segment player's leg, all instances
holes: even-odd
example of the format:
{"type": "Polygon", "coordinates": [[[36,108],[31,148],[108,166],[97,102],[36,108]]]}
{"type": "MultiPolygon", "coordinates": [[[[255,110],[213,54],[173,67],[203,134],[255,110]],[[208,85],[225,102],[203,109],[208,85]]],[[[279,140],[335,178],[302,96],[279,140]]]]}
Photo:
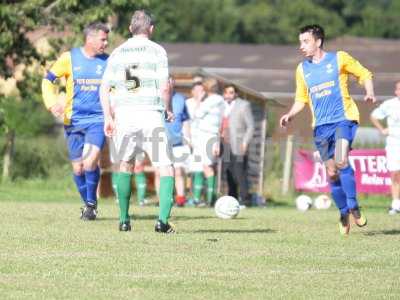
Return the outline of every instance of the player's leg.
{"type": "Polygon", "coordinates": [[[114,149],[115,159],[119,166],[118,172],[116,178],[116,184],[117,196],[119,207],[119,231],[130,231],[131,229],[129,210],[132,188],[131,184],[134,166],[134,160],[136,145],[138,143],[137,136],[128,129],[124,128],[121,123],[118,123],[116,134],[113,139],[114,143],[114,149]]]}
{"type": "Polygon", "coordinates": [[[353,217],[356,224],[361,227],[367,225],[367,220],[365,216],[361,213],[358,203],[357,199],[355,175],[353,169],[349,163],[348,156],[351,144],[354,138],[357,127],[356,123],[347,122],[343,125],[339,126],[336,131],[335,140],[335,154],[334,158],[336,166],[339,172],[339,176],[342,188],[346,196],[347,205],[353,217]]]}
{"type": "Polygon", "coordinates": [[[186,201],[185,192],[185,173],[182,167],[174,167],[175,175],[175,179],[176,203],[179,206],[184,206],[186,201]]]}
{"type": "Polygon", "coordinates": [[[131,229],[129,211],[130,201],[132,190],[131,184],[132,178],[132,163],[128,161],[121,161],[116,184],[117,194],[119,207],[120,211],[119,222],[119,231],[130,231],[131,229]]]}
{"type": "Polygon", "coordinates": [[[105,137],[103,129],[104,126],[103,123],[96,123],[89,126],[85,131],[85,143],[82,156],[87,188],[87,205],[95,209],[97,208],[97,189],[99,182],[100,178],[100,174],[99,163],[101,151],[104,146],[105,142],[105,137]]]}
{"type": "Polygon", "coordinates": [[[65,126],[65,133],[67,144],[69,156],[72,165],[73,171],[73,178],[78,191],[85,206],[87,201],[87,191],[86,180],[83,165],[82,159],[82,155],[84,144],[84,135],[83,131],[75,128],[71,126],[65,126]]]}
{"type": "Polygon", "coordinates": [[[249,186],[247,162],[247,156],[235,156],[234,159],[234,167],[233,165],[234,174],[237,184],[239,187],[239,192],[242,205],[251,206],[251,201],[249,193],[249,186]]]}
{"type": "Polygon", "coordinates": [[[146,204],[145,202],[147,187],[147,182],[146,175],[144,171],[144,161],[142,160],[138,160],[137,158],[134,169],[135,179],[135,180],[137,195],[138,205],[142,206],[146,204]]]}
{"type": "Polygon", "coordinates": [[[184,206],[186,202],[185,191],[185,172],[184,168],[190,154],[189,148],[184,146],[176,146],[172,148],[173,156],[172,158],[175,175],[175,187],[176,197],[175,202],[177,206],[184,206]]]}
{"type": "Polygon", "coordinates": [[[328,177],[331,190],[331,195],[340,214],[339,223],[339,227],[340,233],[344,235],[348,234],[350,229],[349,214],[349,209],[347,205],[346,195],[342,187],[340,179],[336,165],[334,160],[335,146],[335,138],[334,140],[335,129],[330,126],[323,125],[314,129],[314,142],[317,149],[319,153],[321,159],[324,163],[328,177]]]}
{"type": "Polygon", "coordinates": [[[168,142],[165,128],[162,119],[162,115],[158,112],[149,112],[146,114],[147,120],[146,124],[148,127],[144,129],[144,133],[145,141],[143,145],[144,150],[150,159],[160,176],[159,181],[159,217],[155,227],[155,232],[170,233],[175,232],[169,223],[169,220],[173,203],[174,179],[174,171],[170,157],[171,157],[172,150],[168,142]]]}
{"type": "Polygon", "coordinates": [[[391,179],[392,183],[391,188],[392,199],[391,208],[389,212],[391,214],[393,214],[400,213],[400,171],[398,170],[396,171],[392,171],[391,174],[391,179]]]}
{"type": "Polygon", "coordinates": [[[198,149],[196,144],[194,144],[192,156],[191,154],[190,158],[189,167],[192,173],[192,193],[193,201],[193,205],[197,205],[201,202],[201,198],[202,194],[204,181],[203,168],[201,160],[201,156],[199,153],[199,149],[198,149]]]}
{"type": "Polygon", "coordinates": [[[214,202],[215,198],[216,186],[216,177],[215,166],[216,158],[213,152],[214,147],[217,142],[216,136],[204,136],[202,139],[202,144],[204,145],[202,151],[202,157],[201,157],[203,164],[203,169],[204,175],[206,179],[207,191],[206,196],[207,204],[211,206],[214,202]]]}
{"type": "Polygon", "coordinates": [[[387,145],[386,150],[387,168],[390,172],[391,176],[391,189],[392,201],[391,205],[389,209],[389,214],[394,215],[400,212],[400,157],[399,155],[400,147],[387,145]]]}

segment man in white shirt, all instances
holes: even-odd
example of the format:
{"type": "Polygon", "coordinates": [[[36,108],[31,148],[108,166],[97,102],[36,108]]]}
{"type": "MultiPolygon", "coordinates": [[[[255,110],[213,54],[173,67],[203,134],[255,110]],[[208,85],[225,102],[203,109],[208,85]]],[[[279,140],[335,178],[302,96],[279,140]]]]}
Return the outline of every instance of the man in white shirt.
{"type": "Polygon", "coordinates": [[[175,231],[168,222],[172,205],[174,181],[172,164],[169,155],[171,151],[168,144],[163,118],[170,122],[173,118],[170,103],[170,92],[167,54],[163,47],[150,40],[154,29],[154,24],[151,16],[146,11],[138,10],[133,14],[130,26],[132,37],[114,50],[110,56],[103,77],[100,94],[105,119],[104,130],[107,137],[113,137],[117,157],[115,161],[120,162],[120,168],[116,179],[117,193],[120,210],[120,216],[119,231],[130,231],[129,202],[131,191],[131,163],[144,156],[142,152],[146,152],[153,164],[158,170],[160,174],[160,215],[155,227],[155,232],[170,233],[175,231]],[[113,90],[113,105],[114,115],[112,114],[109,99],[111,90],[113,90]]]}
{"type": "Polygon", "coordinates": [[[215,186],[216,178],[214,169],[217,158],[220,153],[220,131],[224,108],[224,100],[221,95],[217,94],[219,86],[218,85],[218,80],[211,78],[204,80],[203,86],[207,95],[200,95],[201,102],[199,102],[194,114],[194,125],[196,128],[196,134],[197,138],[192,139],[194,159],[200,158],[202,163],[207,185],[207,205],[212,206],[215,199],[215,186]]]}
{"type": "Polygon", "coordinates": [[[382,134],[386,136],[386,145],[387,169],[391,172],[391,183],[392,203],[388,213],[392,215],[400,213],[400,135],[400,81],[397,81],[395,88],[395,97],[385,101],[371,113],[371,121],[379,130],[382,134]],[[387,122],[387,128],[379,120],[384,120],[385,118],[387,122]]]}

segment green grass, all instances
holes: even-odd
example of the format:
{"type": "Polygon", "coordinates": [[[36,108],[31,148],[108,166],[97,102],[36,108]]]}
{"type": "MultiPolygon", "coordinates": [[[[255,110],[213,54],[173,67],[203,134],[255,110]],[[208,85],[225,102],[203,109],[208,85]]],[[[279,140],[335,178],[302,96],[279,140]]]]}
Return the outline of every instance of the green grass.
{"type": "Polygon", "coordinates": [[[358,298],[376,299],[387,298],[398,299],[400,295],[398,276],[400,268],[399,252],[400,232],[400,216],[388,216],[384,208],[387,201],[371,198],[363,200],[370,225],[363,229],[352,227],[351,235],[346,238],[339,236],[337,228],[337,210],[298,212],[290,205],[284,204],[264,208],[243,210],[237,219],[229,220],[217,219],[211,209],[189,208],[174,208],[172,222],[178,227],[178,235],[161,235],[153,232],[157,211],[156,207],[141,208],[133,206],[134,230],[128,233],[117,232],[118,209],[112,199],[106,199],[100,203],[98,220],[94,222],[82,222],[79,218],[79,202],[72,185],[59,182],[59,186],[48,183],[30,182],[0,185],[1,228],[0,233],[0,299],[7,299],[189,299],[263,299],[268,298],[311,299],[358,298]]]}

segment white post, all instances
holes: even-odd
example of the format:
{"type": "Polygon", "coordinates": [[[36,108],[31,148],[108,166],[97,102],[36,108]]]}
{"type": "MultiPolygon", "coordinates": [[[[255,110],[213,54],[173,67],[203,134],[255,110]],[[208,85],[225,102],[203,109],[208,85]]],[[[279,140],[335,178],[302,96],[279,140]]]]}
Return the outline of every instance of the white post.
{"type": "Polygon", "coordinates": [[[286,148],[283,177],[282,190],[282,194],[287,194],[289,190],[290,182],[291,170],[293,151],[293,142],[294,138],[293,135],[288,135],[287,139],[286,148]]]}

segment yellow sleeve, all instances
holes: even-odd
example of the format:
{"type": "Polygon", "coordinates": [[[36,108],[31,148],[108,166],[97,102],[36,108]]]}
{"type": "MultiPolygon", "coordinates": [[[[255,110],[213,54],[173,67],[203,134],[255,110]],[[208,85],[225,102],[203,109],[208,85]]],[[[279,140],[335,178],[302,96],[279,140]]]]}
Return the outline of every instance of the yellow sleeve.
{"type": "Polygon", "coordinates": [[[295,101],[305,103],[309,103],[309,97],[308,90],[304,77],[303,70],[301,65],[300,63],[297,67],[296,72],[296,88],[295,101]]]}
{"type": "Polygon", "coordinates": [[[347,53],[343,51],[339,51],[338,54],[339,68],[343,71],[350,74],[354,75],[357,79],[360,85],[362,85],[366,79],[372,79],[372,73],[367,69],[363,66],[362,66],[360,62],[355,59],[347,53]]]}
{"type": "Polygon", "coordinates": [[[64,52],[59,58],[53,65],[42,80],[42,95],[45,106],[49,109],[52,106],[57,103],[58,98],[58,94],[57,87],[54,82],[57,78],[64,77],[68,78],[71,74],[71,57],[70,52],[64,52]]]}

